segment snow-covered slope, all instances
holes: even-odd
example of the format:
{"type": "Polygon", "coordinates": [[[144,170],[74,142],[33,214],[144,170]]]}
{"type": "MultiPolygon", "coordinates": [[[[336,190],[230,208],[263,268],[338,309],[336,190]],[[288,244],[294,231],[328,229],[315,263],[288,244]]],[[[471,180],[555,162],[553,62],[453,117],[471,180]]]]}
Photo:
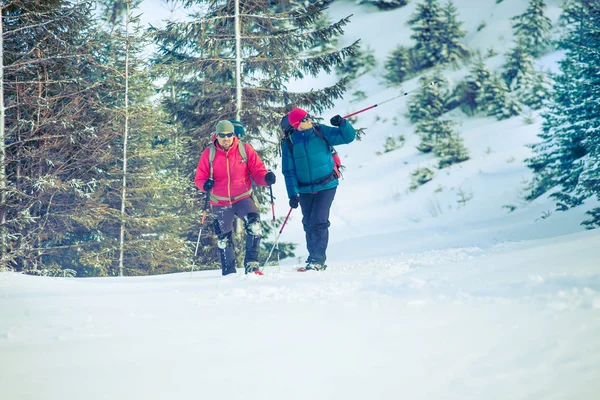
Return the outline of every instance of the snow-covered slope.
{"type": "MultiPolygon", "coordinates": [[[[453,113],[472,159],[439,172],[433,180],[413,192],[407,191],[410,170],[433,163],[432,156],[417,153],[413,127],[404,118],[404,97],[359,115],[357,126],[369,128],[364,140],[339,148],[347,168],[333,207],[328,269],[325,273],[296,273],[293,260],[265,270],[265,277],[242,275],[221,277],[218,270],[148,277],[84,279],[43,278],[0,272],[0,398],[12,400],[251,399],[379,399],[594,400],[600,398],[600,230],[586,231],[579,225],[589,205],[563,213],[553,213],[554,204],[544,196],[529,204],[521,200],[531,174],[522,161],[530,154],[526,144],[534,142],[542,120],[535,114],[533,124],[526,124],[521,117],[499,122],[492,118],[469,118],[453,113]],[[390,133],[407,137],[403,148],[377,157],[390,133]],[[471,197],[463,206],[458,200],[471,197]]],[[[337,0],[329,10],[334,17],[355,13],[344,41],[360,38],[373,49],[380,63],[397,43],[409,44],[410,30],[404,23],[416,6],[414,0],[402,9],[386,12],[344,0],[337,0]]],[[[524,11],[527,0],[455,0],[472,48],[496,47],[500,54],[487,62],[498,67],[511,41],[509,18],[524,11]],[[476,32],[482,19],[487,26],[476,32]]],[[[349,113],[397,95],[401,88],[385,88],[377,71],[360,79],[347,97],[322,117],[349,113]],[[353,102],[351,92],[361,89],[369,95],[365,101],[353,102]]],[[[303,235],[298,209],[280,239],[299,242],[302,262],[303,235]]],[[[277,215],[285,215],[288,210],[282,174],[275,188],[277,215]]],[[[332,77],[297,82],[305,88],[326,86],[332,77]]],[[[538,60],[543,67],[554,68],[558,55],[553,53],[538,60]]],[[[551,0],[547,15],[556,20],[560,1],[551,0]]],[[[463,69],[446,73],[453,81],[466,73],[463,69]]],[[[417,79],[405,83],[403,90],[415,89],[417,79]]]]}
{"type": "Polygon", "coordinates": [[[329,271],[298,273],[288,266],[267,269],[266,276],[244,275],[221,277],[218,271],[195,272],[191,280],[189,274],[123,278],[57,279],[0,272],[0,386],[3,399],[20,400],[240,399],[393,400],[400,398],[435,400],[471,399],[506,400],[528,399],[594,400],[599,397],[600,305],[600,274],[598,269],[600,230],[553,238],[512,244],[503,243],[486,250],[474,247],[433,250],[353,262],[331,261],[329,271]]]}
{"type": "MultiPolygon", "coordinates": [[[[437,172],[434,179],[413,192],[409,191],[410,172],[422,167],[435,165],[435,157],[417,151],[415,147],[419,141],[412,124],[404,117],[409,94],[358,115],[355,126],[368,128],[363,140],[338,148],[347,167],[337,193],[331,217],[331,257],[356,257],[363,253],[369,256],[421,249],[431,246],[461,245],[474,244],[484,247],[493,243],[551,236],[581,231],[584,212],[595,205],[592,200],[586,207],[563,214],[554,212],[554,202],[545,196],[531,203],[523,201],[532,174],[523,161],[532,153],[527,145],[536,142],[542,120],[538,112],[531,114],[532,123],[527,123],[523,115],[501,122],[492,117],[468,117],[458,110],[446,115],[454,120],[470,154],[470,160],[437,172]],[[403,136],[408,140],[401,149],[377,156],[383,149],[386,136],[403,136]],[[371,246],[359,245],[363,240],[371,246]],[[378,247],[374,242],[385,244],[378,247]]],[[[358,5],[351,1],[339,0],[332,4],[329,11],[333,20],[353,13],[352,21],[341,43],[348,44],[360,38],[364,46],[372,49],[378,61],[377,67],[354,83],[344,98],[322,116],[327,120],[337,113],[345,115],[418,88],[418,76],[406,82],[400,88],[386,87],[382,77],[384,60],[397,44],[412,46],[410,36],[412,32],[406,22],[414,12],[417,1],[392,11],[383,12],[371,5],[358,5]],[[366,100],[356,101],[352,93],[358,90],[366,92],[366,100]]],[[[512,46],[511,17],[523,13],[529,2],[524,0],[483,1],[456,0],[455,4],[467,35],[465,41],[471,49],[484,51],[493,47],[499,55],[485,60],[490,69],[498,69],[504,63],[504,55],[512,46]],[[476,31],[483,21],[486,27],[476,31]]],[[[300,243],[299,255],[303,253],[303,234],[299,211],[295,211],[280,240],[300,243]]],[[[326,76],[296,83],[298,88],[321,87],[332,83],[336,77],[326,76]]],[[[561,53],[553,52],[537,60],[537,68],[554,70],[561,53]]],[[[468,65],[456,70],[449,67],[444,74],[452,86],[468,73],[468,65]]],[[[280,185],[276,190],[278,215],[285,215],[288,210],[284,186],[280,185]]],[[[560,13],[560,0],[547,1],[546,15],[556,22],[560,13]]]]}

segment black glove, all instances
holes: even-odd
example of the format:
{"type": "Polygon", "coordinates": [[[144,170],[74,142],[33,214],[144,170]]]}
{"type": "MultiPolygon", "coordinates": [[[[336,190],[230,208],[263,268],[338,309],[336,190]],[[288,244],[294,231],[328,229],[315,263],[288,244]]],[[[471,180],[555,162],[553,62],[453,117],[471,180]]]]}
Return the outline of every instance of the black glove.
{"type": "Polygon", "coordinates": [[[275,183],[276,182],[276,178],[275,174],[271,171],[268,171],[265,176],[265,180],[268,185],[271,185],[275,183]]]}
{"type": "Polygon", "coordinates": [[[340,116],[341,115],[336,115],[330,119],[330,121],[331,125],[339,127],[345,122],[345,119],[340,116]]]}
{"type": "Polygon", "coordinates": [[[294,196],[289,199],[289,204],[291,208],[296,209],[298,206],[299,205],[298,196],[294,196]]]}
{"type": "Polygon", "coordinates": [[[214,180],[210,178],[206,180],[203,186],[204,191],[209,192],[214,186],[214,180]]]}

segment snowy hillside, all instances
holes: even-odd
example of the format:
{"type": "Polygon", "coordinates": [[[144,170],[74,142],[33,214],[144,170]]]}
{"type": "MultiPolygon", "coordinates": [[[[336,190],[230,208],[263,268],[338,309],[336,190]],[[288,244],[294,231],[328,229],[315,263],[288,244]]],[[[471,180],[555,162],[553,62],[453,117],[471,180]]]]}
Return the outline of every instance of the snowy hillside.
{"type": "MultiPolygon", "coordinates": [[[[564,213],[554,212],[554,202],[545,196],[529,203],[522,199],[531,173],[522,161],[531,154],[527,144],[534,143],[542,120],[536,112],[530,125],[521,116],[499,122],[490,117],[468,117],[457,111],[451,113],[469,150],[471,159],[439,171],[433,180],[413,191],[408,191],[410,171],[434,163],[433,156],[417,152],[414,128],[405,117],[405,96],[359,115],[356,126],[369,128],[362,141],[339,147],[346,169],[332,209],[328,271],[295,273],[295,260],[285,260],[280,267],[267,267],[264,276],[238,274],[222,277],[219,270],[144,277],[61,279],[0,272],[0,398],[9,400],[242,399],[324,399],[523,400],[558,399],[594,400],[600,398],[600,230],[586,231],[580,224],[592,202],[564,213]],[[386,135],[405,135],[404,147],[381,155],[386,135]]],[[[374,50],[379,64],[375,71],[360,78],[344,100],[323,115],[326,121],[335,114],[346,114],[417,88],[417,77],[398,88],[386,88],[381,77],[384,58],[398,43],[410,44],[410,28],[404,24],[415,9],[416,0],[397,10],[382,12],[371,6],[338,0],[329,7],[333,18],[354,14],[343,41],[349,43],[358,38],[374,50]],[[352,92],[363,90],[368,98],[354,102],[352,92]]],[[[527,0],[455,0],[470,49],[496,48],[498,56],[485,60],[492,69],[500,66],[512,40],[509,18],[524,11],[527,0]]],[[[300,243],[297,254],[303,262],[304,238],[299,210],[295,210],[280,239],[300,243]]],[[[282,175],[278,170],[276,212],[279,217],[289,212],[282,175]]],[[[555,69],[559,54],[551,53],[537,61],[542,68],[555,69]]],[[[561,0],[547,0],[547,15],[556,22],[561,0]]],[[[305,88],[326,86],[329,77],[294,83],[305,88]]],[[[466,68],[445,71],[453,83],[466,73],[466,68]]]]}
{"type": "MultiPolygon", "coordinates": [[[[580,224],[586,211],[594,206],[593,201],[581,209],[564,214],[554,212],[555,202],[544,197],[528,204],[523,199],[528,182],[533,176],[523,162],[531,153],[527,145],[537,142],[542,120],[537,112],[532,114],[533,123],[528,124],[523,115],[502,122],[490,117],[468,117],[456,109],[448,115],[455,121],[469,151],[470,160],[439,171],[432,181],[412,192],[408,190],[411,170],[435,164],[434,156],[418,152],[415,147],[419,141],[413,125],[404,117],[409,94],[358,115],[355,126],[367,128],[367,133],[361,141],[337,148],[346,167],[332,210],[330,258],[383,255],[432,247],[471,245],[485,246],[499,242],[539,238],[582,231],[580,224]],[[385,137],[403,135],[407,141],[401,149],[377,156],[384,148],[385,137]],[[376,236],[376,241],[385,243],[385,248],[361,246],[361,240],[369,242],[371,234],[376,236]],[[416,231],[428,236],[425,243],[416,231]]],[[[345,115],[419,88],[418,77],[411,79],[398,88],[387,88],[383,79],[383,64],[390,51],[398,44],[410,45],[412,31],[406,22],[414,12],[417,1],[394,11],[381,12],[375,7],[342,0],[334,2],[329,9],[333,20],[354,13],[342,44],[348,44],[357,39],[373,50],[378,61],[376,68],[353,84],[345,98],[323,116],[326,121],[337,113],[345,115]],[[365,92],[368,99],[355,102],[352,93],[358,90],[365,92]]],[[[523,13],[529,2],[524,0],[505,0],[498,4],[493,0],[478,1],[456,0],[455,4],[467,35],[465,41],[471,49],[484,51],[493,47],[499,55],[485,60],[490,69],[499,69],[512,44],[511,17],[523,13]],[[486,27],[476,32],[482,20],[486,27]]],[[[281,240],[303,243],[304,237],[299,212],[294,212],[281,240]]],[[[545,55],[537,61],[537,69],[555,71],[560,52],[545,55]]],[[[468,66],[456,70],[449,67],[443,74],[453,85],[467,74],[468,66]]],[[[325,76],[317,80],[306,79],[298,83],[299,87],[321,87],[333,82],[334,78],[325,76]]],[[[547,1],[546,15],[556,22],[560,13],[561,0],[547,1]]],[[[289,209],[285,200],[276,203],[278,215],[285,215],[289,209]]],[[[278,199],[286,199],[284,184],[275,189],[278,199]]]]}

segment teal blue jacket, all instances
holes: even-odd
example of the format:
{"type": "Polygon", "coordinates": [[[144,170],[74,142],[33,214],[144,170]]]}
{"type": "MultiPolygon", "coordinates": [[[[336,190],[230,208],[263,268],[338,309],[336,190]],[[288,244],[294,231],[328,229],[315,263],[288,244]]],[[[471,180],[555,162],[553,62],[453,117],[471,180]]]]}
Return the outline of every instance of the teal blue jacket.
{"type": "Polygon", "coordinates": [[[334,146],[351,143],[356,138],[356,132],[349,122],[345,121],[341,127],[337,128],[321,125],[317,125],[319,129],[329,144],[315,134],[314,128],[304,131],[298,131],[294,130],[290,136],[293,146],[293,153],[284,139],[282,146],[282,170],[285,180],[288,197],[293,197],[300,193],[312,193],[336,187],[339,179],[328,179],[334,169],[334,162],[329,145],[334,146]]]}

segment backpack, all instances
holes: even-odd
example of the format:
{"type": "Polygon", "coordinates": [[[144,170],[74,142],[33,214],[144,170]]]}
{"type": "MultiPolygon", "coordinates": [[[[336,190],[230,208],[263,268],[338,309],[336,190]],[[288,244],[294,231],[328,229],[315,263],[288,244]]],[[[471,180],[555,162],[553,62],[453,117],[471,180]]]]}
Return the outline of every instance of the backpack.
{"type": "MultiPolygon", "coordinates": [[[[334,163],[334,171],[337,178],[343,178],[341,171],[342,166],[341,159],[339,155],[334,147],[330,145],[317,125],[313,125],[313,130],[316,136],[322,139],[327,144],[331,151],[332,156],[334,163]]],[[[294,129],[289,122],[288,116],[286,114],[281,121],[281,126],[284,136],[282,140],[286,142],[291,154],[293,155],[293,144],[291,138],[291,134],[293,133],[294,129]]]]}
{"type": "MultiPolygon", "coordinates": [[[[247,163],[247,155],[246,151],[245,146],[241,139],[245,136],[245,128],[243,124],[239,121],[235,120],[228,120],[233,124],[234,128],[234,133],[238,139],[238,149],[243,161],[247,163]]],[[[209,155],[210,175],[210,179],[213,179],[213,163],[216,153],[216,148],[213,142],[209,146],[209,155]]]]}

